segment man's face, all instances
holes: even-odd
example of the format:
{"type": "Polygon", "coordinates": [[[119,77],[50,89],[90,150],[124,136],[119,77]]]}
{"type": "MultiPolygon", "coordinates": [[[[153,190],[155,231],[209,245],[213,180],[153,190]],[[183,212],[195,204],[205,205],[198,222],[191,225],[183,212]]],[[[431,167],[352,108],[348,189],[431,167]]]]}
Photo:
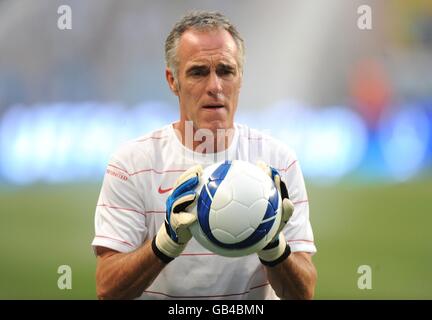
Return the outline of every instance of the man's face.
{"type": "Polygon", "coordinates": [[[178,68],[178,81],[177,86],[170,70],[165,71],[171,89],[179,98],[181,121],[192,121],[196,129],[206,128],[211,130],[233,128],[234,116],[237,106],[242,77],[237,59],[238,49],[232,36],[225,29],[217,29],[205,31],[191,30],[184,32],[179,41],[177,55],[179,63],[178,68]]]}

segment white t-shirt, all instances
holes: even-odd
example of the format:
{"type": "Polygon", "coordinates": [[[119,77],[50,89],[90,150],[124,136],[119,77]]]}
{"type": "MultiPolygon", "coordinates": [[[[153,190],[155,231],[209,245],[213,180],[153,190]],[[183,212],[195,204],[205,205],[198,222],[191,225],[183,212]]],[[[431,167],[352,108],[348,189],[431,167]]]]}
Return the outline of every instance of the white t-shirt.
{"type": "MultiPolygon", "coordinates": [[[[287,185],[289,195],[295,206],[294,213],[283,231],[292,252],[300,251],[316,253],[313,234],[309,219],[309,205],[303,177],[298,161],[293,151],[282,143],[260,132],[239,124],[235,124],[235,134],[229,148],[222,152],[211,154],[197,153],[187,148],[179,141],[171,124],[128,143],[114,153],[107,167],[95,214],[95,235],[92,245],[106,247],[121,252],[133,251],[155,236],[165,218],[165,203],[171,188],[179,175],[193,165],[202,163],[203,167],[219,161],[239,159],[253,163],[262,160],[278,170],[287,185]]],[[[213,254],[200,245],[192,238],[181,255],[166,266],[150,286],[142,293],[141,299],[278,299],[267,278],[264,267],[260,262],[256,254],[237,258],[224,257],[213,254]]]]}

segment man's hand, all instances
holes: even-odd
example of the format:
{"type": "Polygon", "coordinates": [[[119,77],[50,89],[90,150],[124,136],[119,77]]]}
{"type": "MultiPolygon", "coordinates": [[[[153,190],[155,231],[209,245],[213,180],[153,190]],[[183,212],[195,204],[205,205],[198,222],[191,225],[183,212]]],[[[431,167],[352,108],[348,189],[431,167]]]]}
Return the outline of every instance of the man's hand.
{"type": "Polygon", "coordinates": [[[280,224],[277,232],[275,236],[265,248],[258,252],[258,255],[262,263],[267,266],[274,266],[286,259],[290,253],[290,249],[287,244],[283,233],[281,232],[292,215],[295,207],[289,198],[286,184],[282,180],[277,170],[269,166],[260,160],[257,165],[273,180],[282,200],[282,215],[280,224]]]}
{"type": "Polygon", "coordinates": [[[179,256],[192,236],[189,230],[189,226],[195,222],[197,218],[195,214],[184,212],[186,208],[196,201],[197,195],[195,188],[199,183],[202,172],[202,165],[196,165],[185,172],[177,179],[171,192],[166,202],[166,215],[165,222],[159,230],[152,243],[152,247],[154,252],[163,262],[167,263],[179,256]]]}

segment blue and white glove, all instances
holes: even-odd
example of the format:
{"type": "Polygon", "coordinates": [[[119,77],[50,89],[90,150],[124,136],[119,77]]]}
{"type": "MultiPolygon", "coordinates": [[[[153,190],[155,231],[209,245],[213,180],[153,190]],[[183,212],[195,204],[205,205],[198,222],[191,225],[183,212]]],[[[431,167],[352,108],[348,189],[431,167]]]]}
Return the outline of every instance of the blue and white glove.
{"type": "Polygon", "coordinates": [[[289,247],[286,242],[284,234],[281,232],[292,215],[294,210],[294,206],[289,197],[286,185],[281,179],[280,175],[277,170],[268,165],[260,160],[257,164],[265,173],[269,175],[274,182],[277,189],[281,196],[282,202],[282,216],[279,228],[275,236],[266,247],[257,253],[261,262],[262,263],[267,266],[272,267],[278,264],[287,258],[291,252],[289,247]]]}
{"type": "Polygon", "coordinates": [[[163,262],[167,263],[179,256],[192,236],[189,228],[197,219],[195,214],[184,212],[185,209],[196,201],[197,195],[195,188],[199,184],[202,171],[201,164],[190,168],[177,179],[171,192],[166,202],[166,213],[165,222],[159,230],[152,243],[152,248],[154,252],[163,262]]]}

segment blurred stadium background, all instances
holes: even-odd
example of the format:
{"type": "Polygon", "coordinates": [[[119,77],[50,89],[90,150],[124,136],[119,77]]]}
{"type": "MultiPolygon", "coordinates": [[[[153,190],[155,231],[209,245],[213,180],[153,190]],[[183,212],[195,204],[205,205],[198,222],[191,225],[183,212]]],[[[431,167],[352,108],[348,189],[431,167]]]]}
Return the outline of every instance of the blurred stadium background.
{"type": "Polygon", "coordinates": [[[334,0],[322,2],[296,0],[292,1],[113,1],[0,0],[0,299],[95,299],[95,259],[90,246],[93,235],[93,214],[108,156],[120,143],[175,120],[178,116],[176,98],[170,94],[164,78],[164,40],[174,22],[191,8],[221,10],[237,25],[246,42],[246,65],[237,121],[266,130],[296,148],[305,175],[310,199],[311,215],[318,252],[314,259],[319,272],[316,299],[432,299],[432,242],[429,230],[432,223],[432,1],[352,1],[334,0]],[[57,8],[64,3],[72,8],[72,30],[59,30],[57,8]],[[359,30],[357,8],[364,3],[372,8],[372,30],[359,30]],[[57,268],[65,264],[72,267],[72,290],[59,290],[57,268]],[[372,270],[372,290],[360,290],[357,286],[359,265],[369,265],[372,270]]]}

